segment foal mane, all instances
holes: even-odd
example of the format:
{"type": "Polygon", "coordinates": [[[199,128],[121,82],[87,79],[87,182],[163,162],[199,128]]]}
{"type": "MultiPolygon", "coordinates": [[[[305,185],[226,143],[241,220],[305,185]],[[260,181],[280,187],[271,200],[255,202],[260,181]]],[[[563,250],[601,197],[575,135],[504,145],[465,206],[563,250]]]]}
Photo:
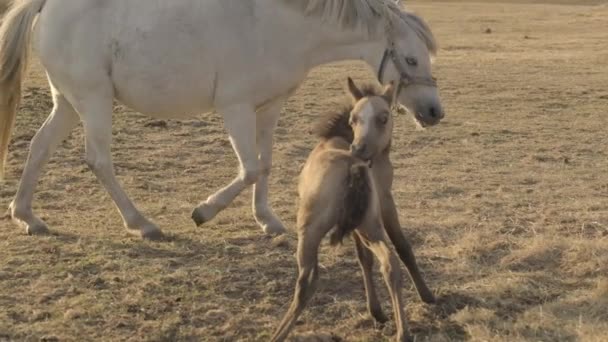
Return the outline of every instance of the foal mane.
{"type": "Polygon", "coordinates": [[[302,12],[305,16],[316,17],[326,22],[334,23],[342,29],[354,30],[360,27],[365,28],[370,35],[378,34],[378,28],[382,30],[381,34],[386,34],[383,30],[387,23],[399,32],[414,31],[425,44],[432,55],[436,54],[438,47],[434,36],[429,27],[423,19],[415,14],[401,8],[400,1],[390,0],[277,0],[302,12]]]}
{"type": "MultiPolygon", "coordinates": [[[[344,104],[342,107],[335,111],[328,112],[319,119],[314,126],[311,133],[321,139],[326,140],[336,137],[344,138],[348,143],[352,143],[354,138],[354,134],[349,122],[350,114],[354,107],[351,99],[348,99],[348,104],[344,104]]],[[[371,83],[367,83],[362,85],[359,89],[364,97],[381,96],[382,92],[377,86],[371,83]]]]}

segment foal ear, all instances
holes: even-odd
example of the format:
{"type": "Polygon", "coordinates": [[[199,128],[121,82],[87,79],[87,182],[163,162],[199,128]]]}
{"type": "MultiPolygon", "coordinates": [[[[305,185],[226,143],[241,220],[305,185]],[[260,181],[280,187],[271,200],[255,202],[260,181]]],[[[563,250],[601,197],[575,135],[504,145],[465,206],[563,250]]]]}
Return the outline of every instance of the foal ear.
{"type": "Polygon", "coordinates": [[[392,81],[387,85],[385,86],[383,92],[381,96],[389,105],[392,105],[393,103],[395,92],[395,88],[394,81],[392,81]]]}
{"type": "Polygon", "coordinates": [[[359,101],[360,99],[364,97],[362,92],[357,87],[352,79],[353,78],[348,77],[348,88],[350,93],[352,97],[355,101],[359,101]]]}

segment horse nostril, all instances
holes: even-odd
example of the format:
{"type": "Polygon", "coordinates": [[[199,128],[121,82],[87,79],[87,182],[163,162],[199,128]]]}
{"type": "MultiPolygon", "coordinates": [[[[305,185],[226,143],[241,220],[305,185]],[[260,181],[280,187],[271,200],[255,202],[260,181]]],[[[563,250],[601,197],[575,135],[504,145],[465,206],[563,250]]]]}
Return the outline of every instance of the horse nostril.
{"type": "Polygon", "coordinates": [[[429,111],[429,115],[433,118],[435,119],[436,118],[439,116],[438,113],[438,112],[435,107],[431,107],[429,111]]]}

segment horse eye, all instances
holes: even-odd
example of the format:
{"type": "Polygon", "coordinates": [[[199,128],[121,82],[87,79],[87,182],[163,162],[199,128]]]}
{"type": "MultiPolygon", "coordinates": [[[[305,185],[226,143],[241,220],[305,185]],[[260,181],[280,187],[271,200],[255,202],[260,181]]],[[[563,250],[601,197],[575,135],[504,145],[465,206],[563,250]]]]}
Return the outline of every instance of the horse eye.
{"type": "Polygon", "coordinates": [[[418,64],[418,62],[416,58],[412,57],[406,57],[406,61],[408,65],[413,66],[417,66],[418,64]]]}
{"type": "Polygon", "coordinates": [[[386,125],[388,121],[388,115],[382,115],[382,116],[378,118],[379,123],[382,125],[386,125]]]}

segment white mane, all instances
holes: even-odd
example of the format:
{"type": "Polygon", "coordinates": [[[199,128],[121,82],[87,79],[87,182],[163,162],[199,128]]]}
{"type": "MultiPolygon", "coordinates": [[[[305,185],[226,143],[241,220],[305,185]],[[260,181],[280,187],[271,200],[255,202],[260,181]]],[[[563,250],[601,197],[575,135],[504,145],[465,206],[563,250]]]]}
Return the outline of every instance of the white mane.
{"type": "MultiPolygon", "coordinates": [[[[317,17],[323,21],[333,23],[344,29],[351,29],[364,28],[371,34],[377,34],[379,29],[383,30],[387,23],[394,28],[396,32],[406,32],[412,29],[425,43],[430,53],[435,54],[437,50],[437,45],[434,37],[430,29],[423,19],[416,15],[401,8],[398,1],[392,0],[278,0],[284,3],[299,10],[306,16],[317,17]]],[[[383,35],[386,32],[381,31],[383,35]]]]}

